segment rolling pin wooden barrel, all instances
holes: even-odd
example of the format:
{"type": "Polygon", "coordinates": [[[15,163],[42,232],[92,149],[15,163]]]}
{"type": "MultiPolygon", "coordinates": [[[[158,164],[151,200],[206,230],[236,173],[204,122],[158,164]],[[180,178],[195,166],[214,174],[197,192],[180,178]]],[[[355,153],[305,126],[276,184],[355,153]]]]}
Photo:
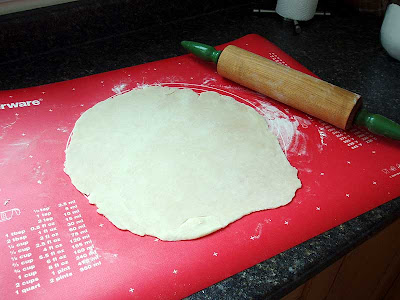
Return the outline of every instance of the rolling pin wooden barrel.
{"type": "Polygon", "coordinates": [[[360,95],[341,88],[319,79],[303,73],[232,45],[228,45],[222,52],[219,57],[217,65],[217,72],[224,77],[274,99],[343,129],[347,129],[351,127],[355,114],[359,110],[361,103],[360,95]]]}
{"type": "Polygon", "coordinates": [[[224,50],[220,51],[209,45],[191,41],[181,41],[182,46],[197,56],[207,61],[211,61],[217,64],[217,72],[224,77],[276,100],[345,130],[349,129],[354,124],[361,126],[376,134],[382,135],[393,139],[400,140],[400,125],[393,121],[378,114],[372,114],[364,109],[360,109],[362,100],[359,95],[309,75],[232,45],[228,45],[224,50]]]}

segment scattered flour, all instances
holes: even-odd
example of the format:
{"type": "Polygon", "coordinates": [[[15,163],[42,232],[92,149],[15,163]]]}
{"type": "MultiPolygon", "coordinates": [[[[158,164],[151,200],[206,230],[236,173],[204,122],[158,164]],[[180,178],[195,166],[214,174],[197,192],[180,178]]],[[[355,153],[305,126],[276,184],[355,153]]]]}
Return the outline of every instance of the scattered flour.
{"type": "Polygon", "coordinates": [[[283,112],[273,105],[266,101],[259,101],[260,105],[256,108],[260,114],[264,116],[268,124],[271,131],[276,135],[278,139],[282,149],[286,156],[293,155],[307,155],[306,142],[307,137],[303,133],[298,130],[299,126],[303,128],[307,128],[311,123],[310,121],[303,118],[297,116],[293,117],[289,117],[285,112],[283,112]]]}
{"type": "Polygon", "coordinates": [[[125,83],[122,83],[122,82],[117,85],[115,85],[112,89],[113,92],[117,94],[122,94],[127,86],[129,84],[125,83]]]}

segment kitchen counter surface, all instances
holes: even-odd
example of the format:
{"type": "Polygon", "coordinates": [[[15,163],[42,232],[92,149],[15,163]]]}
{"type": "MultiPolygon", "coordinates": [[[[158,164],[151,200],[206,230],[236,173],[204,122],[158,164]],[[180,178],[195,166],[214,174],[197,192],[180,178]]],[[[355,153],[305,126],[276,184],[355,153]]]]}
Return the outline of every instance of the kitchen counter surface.
{"type": "MultiPolygon", "coordinates": [[[[323,79],[330,82],[363,95],[364,105],[369,111],[382,114],[400,123],[400,86],[398,82],[400,63],[387,55],[380,44],[379,33],[382,19],[374,16],[362,16],[355,13],[335,13],[331,16],[317,16],[309,22],[301,23],[303,33],[295,35],[291,23],[283,21],[278,15],[253,13],[251,8],[260,8],[253,4],[227,9],[216,6],[191,8],[191,14],[201,16],[187,16],[178,5],[172,5],[162,13],[152,15],[153,19],[143,17],[129,18],[128,13],[122,13],[119,4],[128,1],[110,1],[107,12],[97,5],[95,9],[72,3],[55,8],[50,8],[0,17],[0,90],[15,89],[72,79],[185,54],[180,45],[180,40],[194,40],[213,45],[222,44],[251,33],[256,33],[266,38],[323,79]]],[[[400,197],[393,200],[354,219],[193,295],[187,299],[278,299],[300,285],[396,219],[400,216],[400,197]]],[[[149,3],[142,11],[152,11],[149,3]]]]}

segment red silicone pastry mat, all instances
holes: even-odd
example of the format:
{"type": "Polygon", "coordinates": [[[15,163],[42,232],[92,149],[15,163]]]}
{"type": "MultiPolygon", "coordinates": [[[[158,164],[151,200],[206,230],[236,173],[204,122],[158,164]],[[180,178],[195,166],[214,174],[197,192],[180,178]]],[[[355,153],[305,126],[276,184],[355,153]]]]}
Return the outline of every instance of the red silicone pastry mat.
{"type": "MultiPolygon", "coordinates": [[[[38,87],[0,92],[0,293],[6,299],[178,299],[189,295],[269,258],[400,195],[400,143],[375,136],[359,128],[345,132],[220,77],[213,64],[204,62],[191,55],[178,57],[83,78],[38,87]],[[142,237],[118,229],[104,217],[98,214],[95,206],[89,204],[87,199],[76,190],[63,170],[64,151],[75,122],[82,113],[100,101],[141,86],[153,84],[192,89],[197,92],[213,91],[230,96],[257,109],[266,119],[291,164],[298,169],[303,186],[289,205],[277,209],[259,212],[246,216],[214,234],[192,241],[164,242],[150,236],[142,237]]],[[[271,43],[257,35],[249,35],[230,43],[310,74],[306,69],[271,43]]]]}

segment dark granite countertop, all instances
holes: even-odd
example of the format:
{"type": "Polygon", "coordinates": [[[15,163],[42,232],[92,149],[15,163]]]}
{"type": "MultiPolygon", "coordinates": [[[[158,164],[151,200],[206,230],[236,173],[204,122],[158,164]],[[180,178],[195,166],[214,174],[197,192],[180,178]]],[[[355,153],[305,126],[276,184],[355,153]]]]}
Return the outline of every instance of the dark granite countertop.
{"type": "MultiPolygon", "coordinates": [[[[72,3],[60,6],[0,17],[0,90],[14,89],[62,81],[185,54],[178,43],[182,40],[195,40],[214,45],[222,44],[251,33],[256,33],[268,39],[319,76],[327,81],[363,95],[365,106],[369,111],[382,114],[400,123],[400,86],[397,81],[400,74],[400,63],[387,55],[380,44],[379,33],[382,19],[374,16],[364,16],[353,13],[335,13],[331,16],[317,16],[311,21],[302,23],[302,34],[294,35],[292,25],[275,14],[252,14],[252,8],[258,7],[255,3],[233,7],[236,1],[226,1],[227,9],[219,4],[200,4],[193,1],[183,7],[176,1],[162,9],[153,1],[103,1],[82,1],[83,4],[72,3]]],[[[400,197],[385,204],[310,240],[193,295],[187,299],[278,299],[300,285],[396,219],[400,216],[400,197]]]]}

